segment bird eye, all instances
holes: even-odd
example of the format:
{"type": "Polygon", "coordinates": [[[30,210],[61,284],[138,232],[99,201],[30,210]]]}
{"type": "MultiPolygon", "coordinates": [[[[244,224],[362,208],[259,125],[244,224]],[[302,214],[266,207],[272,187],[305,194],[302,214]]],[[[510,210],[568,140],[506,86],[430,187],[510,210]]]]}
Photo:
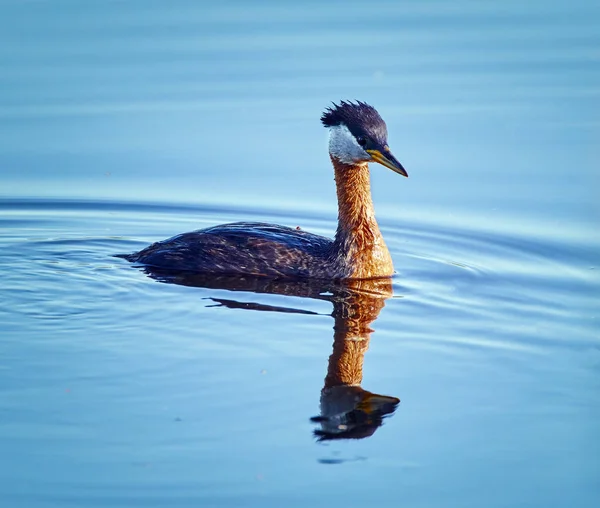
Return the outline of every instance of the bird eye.
{"type": "Polygon", "coordinates": [[[367,144],[367,140],[363,137],[361,136],[357,138],[357,140],[358,144],[363,147],[367,144]]]}

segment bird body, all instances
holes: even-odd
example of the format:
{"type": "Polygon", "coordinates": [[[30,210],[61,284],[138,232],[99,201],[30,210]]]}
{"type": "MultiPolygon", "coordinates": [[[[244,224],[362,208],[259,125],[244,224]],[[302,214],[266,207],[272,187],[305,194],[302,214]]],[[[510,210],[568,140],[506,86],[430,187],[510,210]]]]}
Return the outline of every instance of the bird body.
{"type": "MultiPolygon", "coordinates": [[[[273,277],[307,277],[326,278],[332,267],[330,260],[332,249],[332,241],[325,237],[283,226],[256,222],[237,222],[182,234],[153,244],[139,252],[126,256],[127,260],[151,266],[196,272],[210,272],[233,275],[261,275],[273,277]]],[[[342,273],[335,273],[334,278],[345,278],[342,273]]]]}
{"type": "Polygon", "coordinates": [[[330,129],[329,153],[334,169],[338,201],[338,226],[334,240],[297,229],[271,224],[243,222],[222,225],[183,234],[155,243],[136,253],[120,256],[134,263],[173,270],[232,275],[259,275],[280,278],[361,279],[392,276],[393,263],[376,221],[370,190],[369,162],[378,162],[405,176],[406,172],[399,162],[392,156],[387,145],[387,130],[385,124],[375,109],[362,102],[343,102],[327,110],[321,119],[324,125],[330,129]]]}

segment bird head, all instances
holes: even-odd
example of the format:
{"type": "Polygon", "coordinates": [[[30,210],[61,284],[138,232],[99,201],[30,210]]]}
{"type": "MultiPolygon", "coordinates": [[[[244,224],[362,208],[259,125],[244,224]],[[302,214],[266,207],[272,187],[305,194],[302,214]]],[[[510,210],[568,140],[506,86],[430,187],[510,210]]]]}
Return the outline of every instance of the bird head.
{"type": "Polygon", "coordinates": [[[406,177],[409,175],[400,163],[392,154],[387,143],[387,126],[375,108],[363,102],[342,101],[338,104],[326,109],[321,118],[322,124],[330,130],[329,147],[330,155],[345,164],[351,165],[366,162],[377,162],[390,169],[406,177]]]}

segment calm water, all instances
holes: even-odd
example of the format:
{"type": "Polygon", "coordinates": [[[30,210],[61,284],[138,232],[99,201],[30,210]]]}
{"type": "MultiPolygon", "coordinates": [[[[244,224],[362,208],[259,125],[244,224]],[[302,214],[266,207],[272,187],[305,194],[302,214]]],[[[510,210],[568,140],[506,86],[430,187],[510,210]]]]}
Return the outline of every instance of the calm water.
{"type": "Polygon", "coordinates": [[[600,7],[591,2],[366,2],[322,3],[221,2],[209,8],[193,1],[4,1],[0,1],[0,408],[0,498],[7,507],[254,506],[597,506],[600,501],[600,373],[599,276],[600,7]],[[147,274],[112,256],[185,231],[238,219],[278,222],[331,236],[336,227],[335,191],[319,115],[326,105],[341,98],[356,98],[375,104],[388,124],[391,148],[410,173],[408,181],[381,167],[372,167],[373,191],[380,224],[398,270],[391,284],[343,287],[181,277],[173,274],[147,274]]]}

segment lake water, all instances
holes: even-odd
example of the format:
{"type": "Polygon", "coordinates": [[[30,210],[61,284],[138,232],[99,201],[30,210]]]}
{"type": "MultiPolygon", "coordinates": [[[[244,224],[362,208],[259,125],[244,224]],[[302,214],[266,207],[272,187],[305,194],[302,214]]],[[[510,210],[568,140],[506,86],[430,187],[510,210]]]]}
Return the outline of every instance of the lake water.
{"type": "Polygon", "coordinates": [[[256,506],[591,507],[600,504],[600,185],[600,4],[589,2],[222,2],[209,6],[194,1],[5,1],[0,2],[0,217],[0,498],[6,507],[256,506]],[[147,273],[114,256],[185,231],[236,220],[274,221],[332,237],[336,226],[335,190],[320,113],[338,99],[359,99],[374,104],[388,124],[390,146],[411,176],[406,180],[380,166],[372,166],[372,190],[380,224],[398,272],[390,283],[365,283],[350,287],[194,277],[147,273]]]}

